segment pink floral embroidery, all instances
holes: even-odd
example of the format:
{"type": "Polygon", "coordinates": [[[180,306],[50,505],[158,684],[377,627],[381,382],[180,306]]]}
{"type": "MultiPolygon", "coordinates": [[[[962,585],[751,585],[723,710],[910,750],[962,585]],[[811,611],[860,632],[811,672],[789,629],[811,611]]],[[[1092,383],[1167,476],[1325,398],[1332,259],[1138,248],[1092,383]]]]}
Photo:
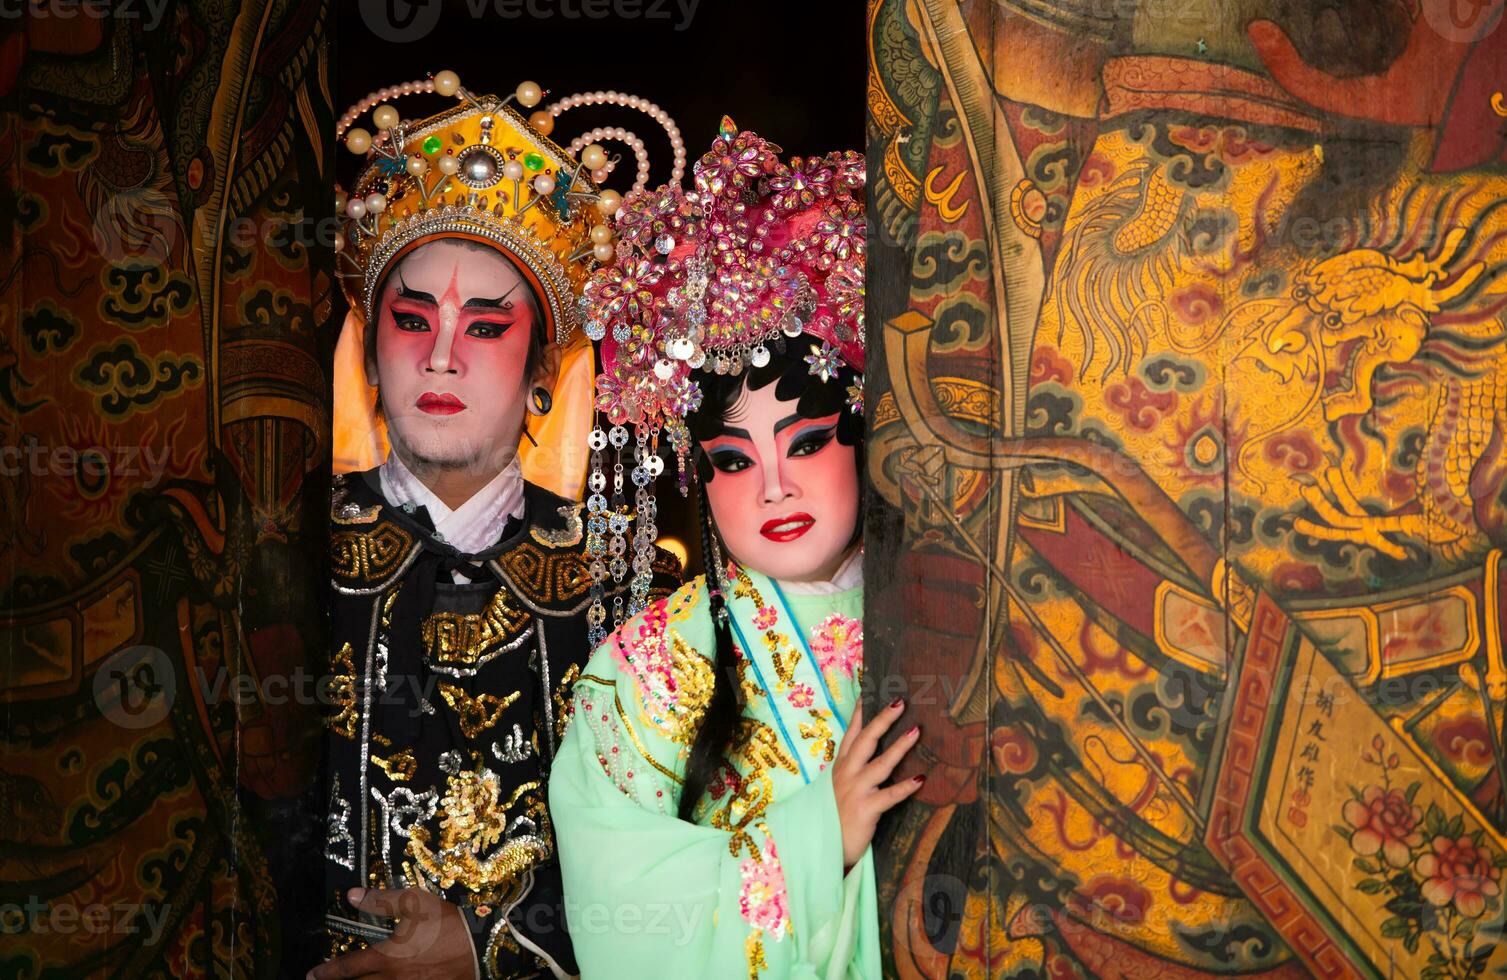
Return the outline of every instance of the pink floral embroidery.
{"type": "Polygon", "coordinates": [[[668,627],[672,614],[671,603],[675,595],[651,604],[644,610],[639,620],[627,623],[609,639],[614,658],[621,670],[635,679],[646,709],[657,722],[663,722],[675,709],[679,695],[678,682],[673,667],[673,655],[667,640],[668,627]]]}
{"type": "Polygon", "coordinates": [[[808,684],[798,683],[793,686],[788,695],[788,701],[794,707],[800,709],[809,707],[814,702],[814,691],[808,684]]]}
{"type": "Polygon", "coordinates": [[[783,873],[774,841],[770,838],[766,843],[762,857],[752,857],[740,863],[742,882],[739,901],[742,918],[752,927],[766,931],[777,940],[782,939],[788,927],[788,901],[783,873]]]}
{"type": "Polygon", "coordinates": [[[823,673],[838,671],[851,678],[862,663],[862,648],[863,644],[862,625],[860,621],[834,613],[816,627],[811,639],[811,648],[823,673]]]}
{"type": "Polygon", "coordinates": [[[756,628],[761,631],[766,631],[772,629],[778,621],[778,615],[776,611],[773,607],[763,606],[758,609],[754,619],[754,623],[756,628]]]}

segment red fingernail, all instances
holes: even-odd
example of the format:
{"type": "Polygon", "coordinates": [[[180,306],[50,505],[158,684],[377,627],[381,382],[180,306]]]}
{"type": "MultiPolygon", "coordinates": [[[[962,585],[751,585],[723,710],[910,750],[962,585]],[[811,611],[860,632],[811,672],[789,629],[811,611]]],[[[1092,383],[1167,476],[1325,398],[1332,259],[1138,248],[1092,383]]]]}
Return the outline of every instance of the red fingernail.
{"type": "Polygon", "coordinates": [[[900,707],[903,703],[903,698],[897,698],[889,704],[889,708],[895,708],[900,707]]]}
{"type": "Polygon", "coordinates": [[[918,784],[923,784],[926,780],[926,774],[921,774],[913,777],[913,781],[918,784]]]}
{"type": "Polygon", "coordinates": [[[905,734],[906,737],[911,737],[917,734],[919,730],[919,725],[914,725],[909,728],[905,734]]]}

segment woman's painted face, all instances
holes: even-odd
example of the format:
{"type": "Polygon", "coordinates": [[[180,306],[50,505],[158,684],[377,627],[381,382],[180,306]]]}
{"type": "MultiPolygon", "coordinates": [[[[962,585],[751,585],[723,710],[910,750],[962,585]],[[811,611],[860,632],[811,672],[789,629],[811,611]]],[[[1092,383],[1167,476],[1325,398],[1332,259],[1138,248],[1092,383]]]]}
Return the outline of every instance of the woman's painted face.
{"type": "Polygon", "coordinates": [[[378,303],[375,376],[392,445],[406,464],[432,469],[499,470],[517,449],[526,410],[526,368],[536,309],[525,291],[530,288],[515,266],[499,253],[443,240],[422,245],[402,260],[386,280],[378,303]]]}
{"type": "Polygon", "coordinates": [[[702,444],[715,471],[705,488],[717,529],[735,560],[767,576],[786,581],[824,581],[834,576],[854,538],[858,519],[858,478],[855,449],[836,440],[839,413],[817,419],[802,418],[796,411],[796,402],[777,399],[775,383],[756,390],[744,389],[730,411],[723,434],[702,444]]]}

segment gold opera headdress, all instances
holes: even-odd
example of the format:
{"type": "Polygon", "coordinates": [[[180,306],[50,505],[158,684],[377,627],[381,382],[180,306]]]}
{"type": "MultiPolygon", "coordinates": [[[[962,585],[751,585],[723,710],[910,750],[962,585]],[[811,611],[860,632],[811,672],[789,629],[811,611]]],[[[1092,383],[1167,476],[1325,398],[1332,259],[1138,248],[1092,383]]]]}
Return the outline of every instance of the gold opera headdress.
{"type": "MultiPolygon", "coordinates": [[[[540,106],[545,94],[536,83],[525,81],[506,97],[472,94],[452,71],[441,71],[425,79],[388,86],[355,103],[338,121],[336,137],[363,160],[349,191],[336,184],[336,207],[341,226],[335,242],[341,285],[361,324],[348,323],[341,342],[344,364],[337,366],[337,389],[342,388],[342,374],[360,374],[360,329],[372,323],[382,283],[395,264],[414,249],[436,239],[466,239],[494,247],[517,267],[540,299],[544,336],[566,346],[561,385],[590,391],[591,351],[580,331],[580,293],[595,265],[613,260],[615,249],[610,220],[621,204],[621,194],[601,186],[618,162],[607,155],[600,141],[616,140],[629,146],[639,166],[634,191],[646,185],[649,157],[637,135],[620,127],[592,129],[562,148],[549,138],[559,116],[572,108],[596,104],[641,110],[666,130],[674,156],[673,181],[683,173],[685,153],[680,134],[669,114],[647,100],[616,91],[580,93],[540,106]],[[458,104],[423,118],[405,119],[392,103],[411,97],[453,96],[458,104]],[[571,384],[570,368],[587,373],[586,385],[571,384]],[[369,111],[372,130],[355,125],[369,111]]],[[[348,423],[345,439],[337,422],[337,469],[371,465],[386,447],[373,411],[348,423]]],[[[541,476],[556,469],[575,470],[577,478],[547,481],[546,486],[578,497],[585,443],[544,454],[541,476]]],[[[564,426],[563,418],[542,422],[545,428],[564,426]]],[[[344,387],[360,387],[360,379],[344,378],[344,387]]],[[[590,417],[589,400],[578,415],[590,417]]]]}

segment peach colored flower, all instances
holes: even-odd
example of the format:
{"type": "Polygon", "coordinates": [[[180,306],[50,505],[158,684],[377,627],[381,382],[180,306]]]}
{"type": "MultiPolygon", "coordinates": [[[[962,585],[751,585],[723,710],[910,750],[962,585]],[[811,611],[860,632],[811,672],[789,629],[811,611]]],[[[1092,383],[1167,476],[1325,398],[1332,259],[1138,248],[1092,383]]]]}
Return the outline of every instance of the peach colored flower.
{"type": "Polygon", "coordinates": [[[1422,808],[1411,805],[1402,791],[1394,789],[1384,791],[1380,786],[1370,785],[1363,791],[1361,799],[1352,799],[1346,802],[1341,816],[1354,829],[1350,843],[1356,853],[1368,857],[1380,852],[1389,865],[1395,868],[1405,867],[1411,860],[1411,851],[1423,843],[1423,836],[1418,826],[1422,819],[1422,808]]]}
{"type": "Polygon", "coordinates": [[[739,901],[741,916],[749,925],[766,931],[776,940],[782,939],[788,927],[788,900],[782,868],[779,862],[774,840],[770,839],[766,843],[762,858],[755,857],[744,860],[740,865],[742,884],[739,901]]]}
{"type": "Polygon", "coordinates": [[[1421,889],[1423,897],[1436,907],[1443,907],[1452,903],[1463,916],[1473,919],[1481,916],[1486,911],[1488,900],[1500,895],[1500,869],[1494,866],[1489,852],[1467,835],[1454,839],[1438,835],[1432,840],[1431,851],[1417,858],[1416,870],[1426,878],[1421,889]]]}

